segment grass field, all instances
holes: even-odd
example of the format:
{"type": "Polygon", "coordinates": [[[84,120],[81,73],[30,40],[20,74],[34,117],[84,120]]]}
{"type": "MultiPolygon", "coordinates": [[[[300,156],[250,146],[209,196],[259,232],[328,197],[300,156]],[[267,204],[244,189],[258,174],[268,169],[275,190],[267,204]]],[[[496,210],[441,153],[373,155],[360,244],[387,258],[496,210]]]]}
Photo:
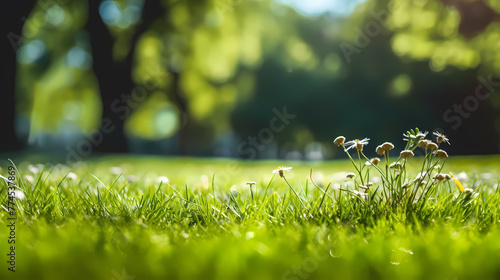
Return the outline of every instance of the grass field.
{"type": "MultiPolygon", "coordinates": [[[[2,259],[0,279],[336,279],[500,279],[500,195],[498,189],[500,169],[500,157],[450,157],[444,166],[442,173],[452,172],[466,188],[475,189],[471,195],[461,192],[453,180],[436,184],[427,197],[418,202],[406,204],[382,194],[383,179],[373,170],[367,179],[373,181],[369,199],[356,195],[357,184],[346,178],[346,172],[355,172],[349,161],[320,162],[237,161],[184,158],[134,157],[107,157],[94,158],[70,168],[63,165],[38,165],[32,161],[15,160],[15,182],[24,194],[24,199],[14,199],[17,216],[15,231],[15,272],[9,271],[9,222],[7,184],[2,181],[0,187],[2,202],[0,240],[2,259]],[[278,164],[293,167],[285,176],[290,185],[277,174],[272,173],[278,164]],[[257,182],[250,190],[248,180],[257,182]],[[318,187],[314,186],[310,178],[311,169],[313,178],[318,187]]],[[[420,170],[423,158],[408,159],[405,176],[414,177],[420,170]]],[[[7,177],[10,163],[4,162],[2,175],[7,177]]]]}

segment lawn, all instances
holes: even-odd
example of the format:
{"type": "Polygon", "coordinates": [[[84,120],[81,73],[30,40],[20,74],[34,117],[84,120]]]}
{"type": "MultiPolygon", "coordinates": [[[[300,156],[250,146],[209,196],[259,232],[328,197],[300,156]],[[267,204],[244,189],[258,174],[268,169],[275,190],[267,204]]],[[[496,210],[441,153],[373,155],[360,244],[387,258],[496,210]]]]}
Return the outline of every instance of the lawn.
{"type": "MultiPolygon", "coordinates": [[[[15,272],[9,271],[9,223],[7,183],[0,183],[2,198],[0,246],[3,257],[0,279],[300,279],[500,279],[500,196],[498,189],[500,166],[499,156],[467,157],[450,157],[441,172],[451,173],[467,188],[473,189],[472,193],[461,192],[453,179],[436,184],[426,198],[410,207],[382,194],[383,180],[372,167],[364,167],[365,172],[370,168],[369,180],[373,181],[369,198],[356,195],[357,185],[345,172],[356,172],[349,160],[322,162],[246,161],[181,158],[107,156],[87,159],[71,168],[63,165],[43,165],[31,160],[16,159],[15,182],[23,191],[24,199],[14,199],[17,216],[15,231],[15,272]],[[284,173],[286,181],[273,171],[279,165],[294,167],[284,173]],[[249,180],[256,182],[250,190],[249,180]]],[[[407,161],[405,176],[414,177],[421,169],[423,157],[415,157],[407,161]]],[[[2,175],[7,177],[10,162],[2,165],[2,175]]]]}

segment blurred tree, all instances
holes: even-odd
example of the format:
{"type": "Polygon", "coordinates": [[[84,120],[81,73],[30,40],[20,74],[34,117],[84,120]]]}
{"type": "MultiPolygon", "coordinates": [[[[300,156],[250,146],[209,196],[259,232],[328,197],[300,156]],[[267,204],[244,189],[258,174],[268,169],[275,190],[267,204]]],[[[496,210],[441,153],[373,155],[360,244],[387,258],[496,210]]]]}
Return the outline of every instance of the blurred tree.
{"type": "MultiPolygon", "coordinates": [[[[403,1],[399,0],[365,1],[349,16],[334,16],[326,14],[314,17],[305,16],[290,7],[268,0],[257,1],[203,0],[165,1],[111,0],[102,1],[72,0],[63,7],[57,5],[43,11],[46,24],[37,29],[36,35],[24,46],[19,67],[22,79],[18,84],[22,115],[31,121],[32,135],[53,127],[68,131],[67,123],[75,125],[86,134],[97,125],[101,109],[96,103],[102,102],[102,118],[111,122],[115,129],[111,133],[103,135],[103,143],[95,146],[100,151],[123,152],[131,142],[140,146],[136,151],[159,154],[238,155],[237,146],[251,137],[257,137],[266,149],[259,154],[266,156],[292,156],[296,158],[309,158],[301,154],[317,154],[318,147],[325,150],[327,157],[334,154],[331,141],[341,133],[350,138],[369,136],[375,142],[397,139],[402,131],[415,126],[425,129],[450,128],[443,120],[442,112],[452,106],[458,96],[461,102],[477,85],[477,73],[499,73],[500,67],[495,50],[499,40],[498,25],[495,21],[471,29],[484,30],[468,40],[459,34],[460,14],[453,6],[444,6],[440,0],[403,1]],[[261,134],[274,116],[273,109],[282,109],[298,116],[282,131],[265,140],[261,134]],[[361,44],[348,60],[340,45],[346,43],[354,46],[361,44]]],[[[467,129],[471,132],[451,148],[463,153],[487,153],[496,143],[491,131],[495,129],[495,120],[491,118],[492,106],[486,105],[452,137],[467,129]],[[476,135],[493,141],[466,151],[463,144],[476,135]],[[482,121],[483,129],[475,124],[482,121]]],[[[492,0],[486,3],[494,10],[499,10],[491,4],[492,0]]]]}
{"type": "Polygon", "coordinates": [[[468,0],[440,0],[446,5],[453,6],[457,9],[460,14],[460,23],[458,29],[459,33],[468,39],[472,38],[483,32],[488,26],[492,22],[500,20],[500,15],[495,11],[486,3],[482,0],[476,0],[472,1],[468,0]]]}
{"type": "MultiPolygon", "coordinates": [[[[142,11],[141,21],[133,27],[126,30],[115,31],[115,33],[132,33],[124,35],[129,38],[118,40],[116,39],[117,35],[112,35],[113,27],[105,24],[100,13],[102,10],[102,2],[98,1],[88,0],[88,17],[86,28],[90,35],[90,43],[92,51],[93,61],[93,71],[97,78],[101,95],[103,110],[102,118],[110,121],[114,128],[111,133],[107,133],[103,135],[103,142],[95,147],[98,151],[107,152],[125,152],[127,149],[126,139],[124,133],[124,122],[128,115],[128,109],[122,106],[128,102],[133,92],[135,85],[131,76],[131,70],[137,42],[141,35],[166,13],[165,7],[158,1],[145,1],[142,11]],[[122,54],[118,55],[117,48],[125,49],[122,54]]],[[[107,131],[109,124],[108,122],[101,122],[101,131],[107,131]]]]}
{"type": "Polygon", "coordinates": [[[498,115],[500,108],[500,100],[492,93],[497,91],[500,74],[500,58],[497,51],[500,46],[500,25],[499,21],[500,1],[496,0],[453,0],[439,1],[427,0],[411,2],[398,0],[393,0],[388,3],[392,9],[387,20],[387,28],[395,34],[391,37],[393,51],[403,59],[407,59],[420,61],[427,60],[431,70],[445,74],[456,69],[463,71],[469,69],[474,71],[475,80],[468,86],[455,91],[446,101],[443,97],[442,102],[446,107],[442,107],[442,117],[448,129],[458,136],[461,142],[465,146],[475,139],[490,139],[487,145],[480,147],[473,147],[480,153],[487,153],[499,150],[500,122],[498,115]],[[489,96],[482,102],[475,97],[479,86],[489,96]],[[457,108],[461,107],[470,108],[461,113],[457,108]],[[472,100],[478,107],[464,103],[472,100]],[[451,111],[453,115],[453,123],[448,116],[451,111]]]}
{"type": "MultiPolygon", "coordinates": [[[[265,62],[257,73],[258,84],[254,98],[248,103],[239,104],[233,115],[233,126],[238,128],[238,135],[248,144],[245,148],[257,150],[262,146],[259,156],[265,157],[273,153],[273,145],[263,145],[262,141],[252,147],[248,137],[258,137],[263,128],[268,127],[273,116],[272,109],[286,105],[289,112],[298,116],[283,131],[273,134],[273,140],[282,148],[278,156],[295,156],[306,152],[305,146],[318,141],[325,146],[327,158],[337,151],[332,149],[331,140],[340,134],[353,138],[370,137],[375,144],[390,140],[401,143],[401,131],[414,126],[429,130],[440,129],[451,136],[453,145],[447,149],[455,154],[487,154],[498,150],[495,132],[495,111],[489,103],[481,104],[481,110],[477,110],[471,119],[464,121],[460,129],[455,129],[442,117],[444,112],[474,93],[479,83],[477,68],[451,67],[438,71],[430,67],[427,60],[402,56],[394,50],[394,40],[396,36],[387,26],[399,13],[391,15],[388,1],[369,1],[362,5],[347,19],[332,18],[326,15],[315,18],[298,18],[293,24],[298,36],[305,46],[298,54],[313,53],[306,61],[313,66],[299,67],[288,62],[294,57],[294,49],[279,43],[274,50],[268,51],[265,62]],[[340,47],[342,43],[358,44],[361,48],[348,60],[340,47]],[[470,145],[475,139],[491,139],[481,145],[470,145]]],[[[411,24],[427,24],[428,19],[420,20],[419,9],[410,15],[403,8],[401,21],[415,15],[411,24]]],[[[403,41],[410,51],[418,52],[421,42],[403,41]]],[[[423,2],[433,5],[440,2],[432,0],[423,2]]],[[[429,49],[420,47],[421,52],[429,49]]],[[[289,21],[292,15],[286,15],[289,21]]]]}
{"type": "Polygon", "coordinates": [[[27,139],[29,144],[45,148],[57,146],[75,141],[83,133],[90,135],[101,116],[97,114],[89,114],[85,112],[100,111],[97,88],[93,74],[89,71],[92,61],[86,33],[81,31],[86,19],[86,13],[81,14],[81,10],[86,8],[85,2],[78,0],[66,1],[64,7],[54,1],[48,2],[38,2],[27,19],[22,34],[23,41],[17,53],[17,70],[18,77],[16,84],[17,104],[16,131],[23,140],[27,139]]]}
{"type": "Polygon", "coordinates": [[[160,134],[154,133],[157,116],[166,116],[169,105],[175,105],[181,116],[171,118],[164,126],[176,127],[181,154],[198,147],[197,154],[203,150],[213,151],[213,141],[223,135],[230,135],[233,129],[229,117],[239,98],[247,98],[252,91],[252,69],[258,67],[262,56],[261,45],[264,31],[262,22],[267,20],[264,8],[271,1],[251,2],[217,0],[204,2],[178,1],[171,1],[168,15],[162,25],[144,34],[139,43],[137,54],[137,65],[133,68],[135,82],[142,83],[149,77],[148,69],[159,67],[166,69],[170,74],[166,82],[159,89],[167,93],[168,99],[164,101],[163,108],[157,107],[158,114],[146,114],[142,107],[150,103],[141,103],[126,125],[131,136],[152,141],[163,141],[170,129],[165,129],[160,134]],[[137,116],[141,112],[143,118],[137,116]]]}

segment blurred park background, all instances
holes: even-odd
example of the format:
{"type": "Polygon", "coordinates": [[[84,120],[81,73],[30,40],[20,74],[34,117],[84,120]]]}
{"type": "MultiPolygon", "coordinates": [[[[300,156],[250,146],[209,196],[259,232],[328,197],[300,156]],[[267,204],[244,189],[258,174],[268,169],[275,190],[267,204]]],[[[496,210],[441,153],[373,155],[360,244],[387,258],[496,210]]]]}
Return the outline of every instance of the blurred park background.
{"type": "Polygon", "coordinates": [[[500,96],[500,0],[157,0],[41,0],[37,1],[12,1],[4,11],[2,65],[3,98],[1,108],[3,152],[25,151],[50,152],[75,161],[97,152],[167,155],[231,157],[252,159],[279,158],[294,160],[319,160],[336,158],[339,151],[332,142],[337,135],[344,135],[349,139],[369,137],[371,142],[367,149],[372,152],[382,141],[391,141],[402,149],[402,133],[411,128],[443,132],[450,137],[451,146],[446,148],[452,154],[494,154],[500,152],[500,96]]]}

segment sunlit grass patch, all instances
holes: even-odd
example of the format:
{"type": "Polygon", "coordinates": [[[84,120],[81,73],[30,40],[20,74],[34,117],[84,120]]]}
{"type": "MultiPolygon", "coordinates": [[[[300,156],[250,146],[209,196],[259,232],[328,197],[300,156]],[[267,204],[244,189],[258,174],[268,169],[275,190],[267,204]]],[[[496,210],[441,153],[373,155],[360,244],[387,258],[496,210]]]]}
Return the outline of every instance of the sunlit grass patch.
{"type": "MultiPolygon", "coordinates": [[[[106,157],[95,159],[70,167],[63,165],[46,165],[17,161],[16,177],[17,241],[17,277],[25,279],[114,279],[123,272],[138,279],[186,278],[191,279],[313,279],[337,277],[343,279],[422,279],[495,279],[500,272],[496,262],[500,256],[500,195],[498,189],[498,156],[453,158],[437,154],[445,140],[437,148],[418,145],[427,135],[411,130],[402,153],[386,153],[395,146],[387,142],[369,151],[369,140],[353,141],[347,161],[323,162],[282,162],[293,168],[279,167],[276,161],[247,162],[243,161],[219,160],[106,157]],[[412,157],[414,149],[423,149],[426,157],[412,157]],[[379,160],[370,157],[378,152],[379,160]]],[[[2,182],[0,186],[2,227],[6,224],[8,200],[7,185],[2,182]]],[[[0,238],[6,247],[7,232],[1,229],[0,238]]],[[[0,275],[12,277],[4,268],[0,275]]]]}

